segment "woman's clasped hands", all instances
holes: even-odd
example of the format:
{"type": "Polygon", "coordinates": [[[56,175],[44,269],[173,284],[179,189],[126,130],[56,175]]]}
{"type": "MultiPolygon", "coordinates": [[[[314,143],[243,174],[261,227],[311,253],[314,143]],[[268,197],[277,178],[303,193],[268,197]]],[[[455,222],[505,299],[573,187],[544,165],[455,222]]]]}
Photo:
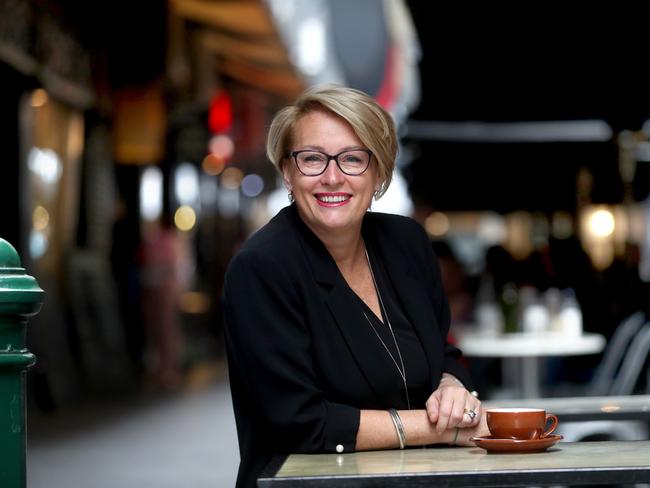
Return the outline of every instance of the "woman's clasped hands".
{"type": "Polygon", "coordinates": [[[426,409],[429,420],[435,427],[436,432],[441,436],[446,430],[450,435],[449,443],[454,445],[469,446],[475,445],[471,438],[477,436],[488,436],[489,432],[481,407],[481,402],[476,396],[468,391],[460,381],[448,373],[444,373],[438,387],[430,396],[426,403],[426,409]]]}

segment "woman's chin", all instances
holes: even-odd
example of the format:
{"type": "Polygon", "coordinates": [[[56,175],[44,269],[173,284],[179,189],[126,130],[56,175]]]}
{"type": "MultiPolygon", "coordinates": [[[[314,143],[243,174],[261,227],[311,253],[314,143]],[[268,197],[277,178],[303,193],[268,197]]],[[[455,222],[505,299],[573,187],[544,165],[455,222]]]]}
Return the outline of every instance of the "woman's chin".
{"type": "MultiPolygon", "coordinates": [[[[342,231],[356,227],[354,224],[356,219],[352,219],[349,215],[333,215],[331,214],[323,216],[324,218],[317,219],[314,223],[316,226],[325,231],[332,231],[330,232],[342,231]]],[[[360,226],[361,220],[362,219],[357,219],[360,226]]]]}

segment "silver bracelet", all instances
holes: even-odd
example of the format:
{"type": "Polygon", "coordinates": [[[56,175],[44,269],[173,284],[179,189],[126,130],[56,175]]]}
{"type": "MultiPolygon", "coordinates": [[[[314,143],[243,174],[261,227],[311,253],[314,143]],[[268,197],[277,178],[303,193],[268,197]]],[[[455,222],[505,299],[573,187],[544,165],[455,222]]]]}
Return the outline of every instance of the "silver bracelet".
{"type": "Polygon", "coordinates": [[[401,451],[405,448],[406,442],[406,437],[401,419],[399,415],[395,409],[391,407],[388,411],[395,428],[398,438],[401,451]]]}

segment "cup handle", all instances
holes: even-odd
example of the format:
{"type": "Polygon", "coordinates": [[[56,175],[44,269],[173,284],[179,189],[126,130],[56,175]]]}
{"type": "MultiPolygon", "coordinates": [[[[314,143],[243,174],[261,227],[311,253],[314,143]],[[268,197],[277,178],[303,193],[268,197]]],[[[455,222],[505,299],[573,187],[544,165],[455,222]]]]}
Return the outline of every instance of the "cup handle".
{"type": "Polygon", "coordinates": [[[551,424],[540,437],[540,438],[544,438],[550,435],[556,428],[558,424],[558,418],[556,415],[552,414],[547,414],[546,417],[546,423],[547,425],[550,419],[551,423],[551,424]]]}

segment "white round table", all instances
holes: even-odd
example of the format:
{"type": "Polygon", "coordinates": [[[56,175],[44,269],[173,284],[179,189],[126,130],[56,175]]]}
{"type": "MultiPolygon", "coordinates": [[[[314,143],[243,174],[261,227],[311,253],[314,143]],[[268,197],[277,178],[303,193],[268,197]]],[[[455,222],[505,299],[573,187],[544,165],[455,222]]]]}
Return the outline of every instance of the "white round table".
{"type": "Polygon", "coordinates": [[[536,398],[540,396],[540,386],[539,357],[584,355],[600,353],[606,345],[606,338],[600,334],[590,333],[584,333],[580,335],[568,335],[555,332],[515,333],[491,335],[466,329],[457,332],[458,345],[465,356],[473,357],[513,359],[520,371],[515,371],[519,379],[518,389],[523,398],[536,398]]]}

